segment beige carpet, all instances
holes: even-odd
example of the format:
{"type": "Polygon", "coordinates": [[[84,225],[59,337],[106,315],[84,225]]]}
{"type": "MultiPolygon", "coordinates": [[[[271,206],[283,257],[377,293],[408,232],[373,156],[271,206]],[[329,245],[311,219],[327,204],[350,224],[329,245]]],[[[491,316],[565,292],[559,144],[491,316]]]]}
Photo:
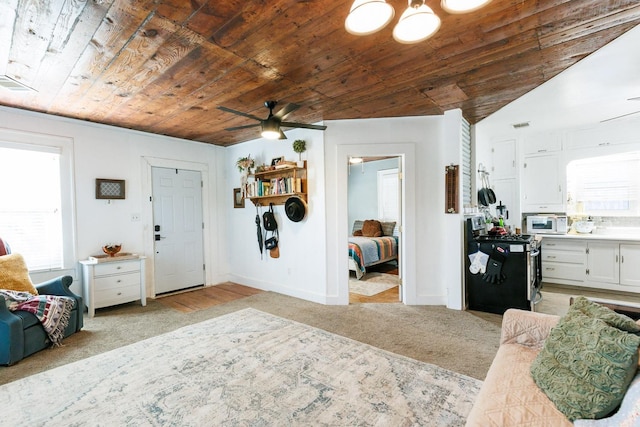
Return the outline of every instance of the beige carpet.
{"type": "Polygon", "coordinates": [[[44,350],[26,358],[11,367],[0,366],[0,385],[40,372],[186,326],[249,307],[299,322],[359,341],[370,345],[479,379],[484,379],[499,345],[500,327],[502,316],[484,313],[449,310],[441,306],[408,306],[401,304],[360,304],[344,306],[329,306],[306,301],[272,292],[265,292],[252,296],[191,313],[182,313],[149,299],[146,308],[135,302],[98,310],[95,318],[85,317],[83,330],[65,339],[62,347],[44,350]]]}
{"type": "Polygon", "coordinates": [[[480,387],[481,381],[351,340],[319,329],[252,309],[244,309],[45,372],[0,387],[3,398],[2,422],[7,425],[156,425],[196,426],[210,425],[389,425],[463,426],[480,387]]]}
{"type": "Polygon", "coordinates": [[[359,280],[354,277],[350,276],[349,281],[349,292],[367,296],[372,296],[397,286],[400,284],[400,279],[398,275],[376,272],[368,272],[359,280]]]}

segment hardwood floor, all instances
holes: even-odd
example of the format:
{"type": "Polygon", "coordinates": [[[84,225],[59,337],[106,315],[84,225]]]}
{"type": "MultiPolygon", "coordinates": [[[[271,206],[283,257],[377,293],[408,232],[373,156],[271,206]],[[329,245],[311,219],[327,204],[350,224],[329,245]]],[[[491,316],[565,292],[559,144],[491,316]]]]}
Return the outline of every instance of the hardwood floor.
{"type": "MultiPolygon", "coordinates": [[[[372,296],[367,296],[349,292],[349,304],[370,303],[400,303],[399,298],[399,287],[395,287],[372,296]]],[[[399,273],[398,264],[395,262],[386,262],[388,263],[381,264],[367,268],[367,271],[398,275],[399,273]]]]}
{"type": "Polygon", "coordinates": [[[264,291],[246,286],[228,282],[217,285],[203,288],[195,290],[191,290],[167,296],[160,297],[156,300],[165,306],[187,313],[205,309],[220,304],[222,304],[263,292],[264,291]]]}
{"type": "Polygon", "coordinates": [[[367,296],[354,293],[349,293],[349,304],[368,303],[399,303],[399,287],[395,287],[372,296],[367,296]]]}

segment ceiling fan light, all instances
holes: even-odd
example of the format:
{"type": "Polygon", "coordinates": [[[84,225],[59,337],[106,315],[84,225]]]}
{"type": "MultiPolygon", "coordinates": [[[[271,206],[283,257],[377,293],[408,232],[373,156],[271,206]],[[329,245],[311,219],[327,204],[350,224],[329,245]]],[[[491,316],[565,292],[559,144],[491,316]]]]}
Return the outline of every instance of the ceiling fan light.
{"type": "Polygon", "coordinates": [[[492,0],[441,0],[441,7],[449,13],[454,14],[461,14],[475,11],[487,5],[492,0]]]}
{"type": "Polygon", "coordinates": [[[345,29],[350,33],[356,35],[366,35],[374,33],[385,27],[395,15],[395,11],[391,5],[387,4],[385,0],[355,0],[345,21],[345,29]]]}
{"type": "Polygon", "coordinates": [[[417,2],[422,4],[417,7],[411,6],[412,0],[409,0],[409,7],[403,13],[393,31],[393,37],[397,42],[405,44],[411,44],[420,42],[427,39],[437,32],[441,24],[440,18],[436,16],[432,9],[425,5],[424,2],[417,2]]]}
{"type": "Polygon", "coordinates": [[[262,129],[261,136],[267,139],[280,139],[281,134],[279,126],[277,122],[271,120],[267,120],[261,123],[261,127],[262,129]]]}

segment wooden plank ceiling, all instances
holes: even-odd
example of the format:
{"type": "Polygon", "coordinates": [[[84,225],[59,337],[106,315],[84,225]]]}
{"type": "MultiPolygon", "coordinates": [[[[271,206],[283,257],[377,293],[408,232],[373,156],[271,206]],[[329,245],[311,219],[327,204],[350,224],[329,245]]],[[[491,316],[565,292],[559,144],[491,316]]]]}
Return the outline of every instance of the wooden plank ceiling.
{"type": "Polygon", "coordinates": [[[352,0],[3,0],[6,9],[0,11],[0,28],[4,25],[7,36],[0,38],[0,74],[4,74],[36,90],[18,93],[0,87],[0,104],[25,109],[226,146],[259,137],[257,128],[229,132],[224,128],[254,123],[249,119],[218,110],[220,105],[266,118],[265,100],[302,105],[286,120],[307,123],[333,119],[437,115],[456,107],[473,124],[524,94],[640,23],[640,3],[636,0],[495,0],[480,11],[464,15],[450,15],[443,11],[438,0],[426,2],[442,20],[442,27],[433,38],[415,45],[401,45],[391,38],[393,26],[408,3],[404,0],[386,0],[396,9],[396,17],[383,31],[359,38],[344,31],[344,22],[352,0]]]}

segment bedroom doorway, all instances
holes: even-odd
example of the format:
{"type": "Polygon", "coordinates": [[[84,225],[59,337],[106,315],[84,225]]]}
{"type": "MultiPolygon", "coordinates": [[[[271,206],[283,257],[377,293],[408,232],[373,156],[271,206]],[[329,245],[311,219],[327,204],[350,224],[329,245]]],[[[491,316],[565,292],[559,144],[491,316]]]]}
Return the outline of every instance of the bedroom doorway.
{"type": "Polygon", "coordinates": [[[363,157],[349,156],[349,164],[347,198],[348,202],[349,258],[349,303],[395,303],[402,302],[402,277],[399,259],[400,237],[402,210],[402,158],[398,156],[379,156],[363,157]]]}

